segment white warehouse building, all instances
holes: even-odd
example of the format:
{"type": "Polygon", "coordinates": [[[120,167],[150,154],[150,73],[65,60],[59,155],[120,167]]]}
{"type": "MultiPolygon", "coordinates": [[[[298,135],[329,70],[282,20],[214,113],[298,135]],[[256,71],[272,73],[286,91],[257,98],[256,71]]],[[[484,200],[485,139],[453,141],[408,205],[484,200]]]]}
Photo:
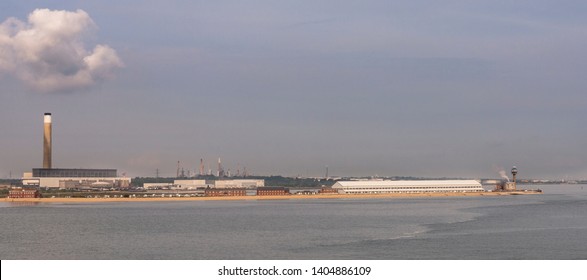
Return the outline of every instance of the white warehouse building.
{"type": "Polygon", "coordinates": [[[235,179],[233,180],[216,180],[214,183],[214,187],[217,188],[251,188],[264,187],[264,180],[262,179],[235,179]]]}
{"type": "Polygon", "coordinates": [[[473,180],[448,180],[396,181],[387,180],[381,181],[339,181],[334,184],[332,188],[343,194],[372,194],[395,193],[415,193],[438,192],[483,192],[484,190],[480,182],[473,180]]]}

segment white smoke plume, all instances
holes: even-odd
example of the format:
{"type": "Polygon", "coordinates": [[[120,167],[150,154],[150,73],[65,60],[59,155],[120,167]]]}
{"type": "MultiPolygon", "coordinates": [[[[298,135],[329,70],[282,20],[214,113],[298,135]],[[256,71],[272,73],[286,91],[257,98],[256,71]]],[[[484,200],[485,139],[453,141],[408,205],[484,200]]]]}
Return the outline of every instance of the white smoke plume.
{"type": "Polygon", "coordinates": [[[30,13],[26,23],[15,18],[9,18],[0,24],[0,74],[5,73],[13,75],[34,90],[41,92],[69,92],[82,89],[86,89],[112,76],[113,70],[124,66],[114,49],[106,45],[99,45],[87,50],[83,42],[85,38],[96,26],[88,14],[84,10],[70,11],[61,11],[45,9],[38,9],[30,13]]]}
{"type": "Polygon", "coordinates": [[[504,179],[508,182],[510,181],[509,177],[508,177],[506,172],[504,168],[500,166],[494,164],[493,167],[494,170],[499,173],[500,177],[504,179]]]}
{"type": "Polygon", "coordinates": [[[499,173],[501,177],[507,180],[508,183],[510,181],[505,170],[500,170],[499,173]]]}

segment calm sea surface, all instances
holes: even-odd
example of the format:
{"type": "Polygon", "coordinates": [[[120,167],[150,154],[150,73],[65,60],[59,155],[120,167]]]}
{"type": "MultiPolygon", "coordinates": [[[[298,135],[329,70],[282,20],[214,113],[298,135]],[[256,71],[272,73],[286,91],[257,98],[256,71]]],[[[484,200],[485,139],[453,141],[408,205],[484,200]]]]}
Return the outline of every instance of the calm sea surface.
{"type": "Polygon", "coordinates": [[[456,197],[434,198],[247,201],[142,202],[126,203],[67,204],[28,204],[0,203],[0,259],[340,259],[587,259],[587,185],[555,185],[551,186],[522,186],[526,188],[541,188],[546,192],[542,195],[523,195],[503,197],[456,197]]]}

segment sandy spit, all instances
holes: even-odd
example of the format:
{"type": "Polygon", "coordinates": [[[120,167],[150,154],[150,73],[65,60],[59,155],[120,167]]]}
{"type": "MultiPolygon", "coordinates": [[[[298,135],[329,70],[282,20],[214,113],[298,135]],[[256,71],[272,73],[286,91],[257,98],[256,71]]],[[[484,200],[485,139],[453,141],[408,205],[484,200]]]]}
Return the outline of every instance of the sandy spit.
{"type": "Polygon", "coordinates": [[[283,200],[306,199],[357,199],[410,198],[435,197],[459,197],[463,196],[467,197],[478,196],[505,196],[514,195],[539,194],[539,192],[529,191],[518,191],[516,192],[481,192],[459,193],[425,193],[403,194],[327,194],[305,195],[258,196],[229,196],[207,197],[154,197],[104,198],[12,198],[4,198],[3,202],[25,202],[48,203],[89,203],[112,202],[158,202],[191,201],[219,201],[242,200],[283,200]]]}

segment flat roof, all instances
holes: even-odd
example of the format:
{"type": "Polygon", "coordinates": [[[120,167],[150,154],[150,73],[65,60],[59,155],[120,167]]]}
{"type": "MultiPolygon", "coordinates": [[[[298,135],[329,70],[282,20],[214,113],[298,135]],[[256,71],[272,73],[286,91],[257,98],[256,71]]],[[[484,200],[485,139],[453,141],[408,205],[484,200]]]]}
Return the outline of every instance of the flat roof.
{"type": "Polygon", "coordinates": [[[117,169],[91,169],[69,168],[32,168],[32,177],[117,177],[117,169]]]}
{"type": "Polygon", "coordinates": [[[343,187],[348,187],[371,186],[432,186],[447,185],[456,186],[469,185],[481,186],[480,182],[475,180],[406,180],[398,181],[386,180],[382,181],[376,180],[378,181],[372,180],[374,181],[365,180],[367,181],[339,181],[334,184],[333,187],[338,184],[343,187]]]}

